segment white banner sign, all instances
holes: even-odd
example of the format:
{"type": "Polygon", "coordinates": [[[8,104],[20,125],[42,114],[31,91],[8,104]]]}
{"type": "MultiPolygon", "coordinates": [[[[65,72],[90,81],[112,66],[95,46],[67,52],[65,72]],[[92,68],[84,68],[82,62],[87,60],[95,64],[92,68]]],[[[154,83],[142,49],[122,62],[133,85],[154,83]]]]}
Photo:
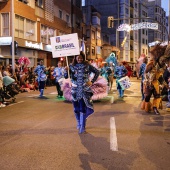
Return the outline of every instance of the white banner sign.
{"type": "Polygon", "coordinates": [[[53,58],[62,57],[67,56],[78,55],[80,54],[80,50],[79,45],[78,37],[77,33],[72,33],[74,34],[69,34],[60,36],[52,37],[50,38],[51,42],[53,58]]]}
{"type": "Polygon", "coordinates": [[[127,24],[122,24],[118,27],[117,31],[128,31],[129,32],[131,30],[146,29],[152,29],[157,30],[158,28],[158,23],[143,22],[141,22],[141,23],[129,25],[127,24]]]}

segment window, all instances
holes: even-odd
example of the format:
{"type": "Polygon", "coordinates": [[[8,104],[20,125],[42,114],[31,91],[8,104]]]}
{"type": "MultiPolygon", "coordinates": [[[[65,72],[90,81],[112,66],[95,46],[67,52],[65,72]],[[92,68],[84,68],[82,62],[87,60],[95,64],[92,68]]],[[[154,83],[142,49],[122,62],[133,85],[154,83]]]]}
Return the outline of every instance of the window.
{"type": "Polygon", "coordinates": [[[70,23],[70,18],[68,14],[66,14],[66,22],[69,23],[70,23]]]}
{"type": "Polygon", "coordinates": [[[101,39],[101,35],[99,31],[97,31],[97,39],[101,39]]]}
{"type": "Polygon", "coordinates": [[[86,37],[89,38],[90,38],[90,30],[88,30],[90,29],[86,30],[86,37]]]}
{"type": "Polygon", "coordinates": [[[143,28],[142,33],[143,34],[145,34],[145,30],[143,28]]]}
{"type": "Polygon", "coordinates": [[[2,13],[1,17],[2,15],[2,36],[9,36],[9,13],[2,13]]]}
{"type": "Polygon", "coordinates": [[[92,31],[92,39],[95,39],[95,33],[96,32],[92,31]]]}
{"type": "Polygon", "coordinates": [[[80,8],[81,6],[81,0],[76,0],[76,6],[80,8]]]}
{"type": "Polygon", "coordinates": [[[24,18],[17,15],[15,17],[15,37],[22,38],[24,38],[24,18]]]}
{"type": "Polygon", "coordinates": [[[59,18],[62,19],[62,12],[63,11],[59,10],[59,18]]]}
{"type": "Polygon", "coordinates": [[[142,43],[145,44],[145,39],[142,39],[142,43]]]}
{"type": "Polygon", "coordinates": [[[95,56],[95,47],[92,47],[92,52],[91,50],[93,56],[94,54],[95,56]]]}
{"type": "Polygon", "coordinates": [[[44,0],[35,0],[35,5],[41,8],[44,8],[44,0]]]}
{"type": "Polygon", "coordinates": [[[21,38],[25,38],[26,39],[35,41],[36,40],[35,27],[36,26],[34,21],[32,21],[23,17],[16,15],[15,16],[15,37],[21,38]]]}
{"type": "Polygon", "coordinates": [[[96,17],[98,16],[93,16],[92,19],[92,24],[95,25],[100,25],[100,18],[96,17]]]}
{"type": "Polygon", "coordinates": [[[120,10],[120,14],[124,14],[124,9],[125,8],[121,7],[118,9],[120,10]]]}
{"type": "Polygon", "coordinates": [[[126,7],[125,10],[126,14],[129,14],[129,11],[126,7]]]}
{"type": "Polygon", "coordinates": [[[82,0],[82,6],[85,6],[85,0],[82,0]]]}
{"type": "Polygon", "coordinates": [[[26,19],[26,28],[25,26],[26,32],[26,39],[33,40],[35,40],[35,22],[32,21],[28,19],[26,19]]]}
{"type": "Polygon", "coordinates": [[[42,42],[46,44],[50,44],[50,37],[54,37],[55,35],[55,30],[44,25],[41,25],[41,42],[42,42]]]}

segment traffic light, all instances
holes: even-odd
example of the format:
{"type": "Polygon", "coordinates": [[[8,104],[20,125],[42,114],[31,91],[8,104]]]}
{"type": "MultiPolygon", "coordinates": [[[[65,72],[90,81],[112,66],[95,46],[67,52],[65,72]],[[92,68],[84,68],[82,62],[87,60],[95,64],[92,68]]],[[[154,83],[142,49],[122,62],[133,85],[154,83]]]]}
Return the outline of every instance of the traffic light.
{"type": "Polygon", "coordinates": [[[18,49],[18,45],[17,41],[14,41],[14,51],[15,55],[17,55],[18,49]]]}
{"type": "Polygon", "coordinates": [[[108,23],[107,21],[108,27],[109,28],[113,28],[114,26],[114,17],[113,16],[109,16],[108,19],[108,23]]]}
{"type": "MultiPolygon", "coordinates": [[[[18,48],[18,44],[17,41],[14,41],[14,54],[17,55],[18,48]]],[[[10,53],[12,56],[12,41],[11,44],[10,49],[10,53]]]]}

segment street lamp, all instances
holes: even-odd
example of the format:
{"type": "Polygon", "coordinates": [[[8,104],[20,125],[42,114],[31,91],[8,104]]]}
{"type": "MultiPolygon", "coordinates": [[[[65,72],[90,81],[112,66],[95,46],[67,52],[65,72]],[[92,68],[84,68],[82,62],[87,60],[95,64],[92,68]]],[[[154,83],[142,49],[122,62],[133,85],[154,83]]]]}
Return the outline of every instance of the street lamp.
{"type": "Polygon", "coordinates": [[[12,50],[11,49],[12,52],[12,70],[14,75],[15,71],[15,60],[14,45],[14,14],[15,16],[14,11],[14,0],[11,0],[11,27],[12,33],[11,31],[12,41],[12,46],[11,44],[12,50]]]}

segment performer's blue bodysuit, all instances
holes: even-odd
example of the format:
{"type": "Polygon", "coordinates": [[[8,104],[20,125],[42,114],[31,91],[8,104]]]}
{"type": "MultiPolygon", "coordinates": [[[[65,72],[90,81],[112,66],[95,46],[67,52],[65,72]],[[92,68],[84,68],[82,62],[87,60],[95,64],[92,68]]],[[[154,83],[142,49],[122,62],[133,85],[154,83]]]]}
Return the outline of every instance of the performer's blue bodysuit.
{"type": "Polygon", "coordinates": [[[45,83],[46,79],[46,76],[44,72],[45,70],[45,66],[40,64],[41,65],[39,65],[35,68],[34,73],[38,75],[37,79],[39,87],[40,95],[40,97],[42,97],[44,92],[45,83]]]}
{"type": "Polygon", "coordinates": [[[127,73],[127,69],[122,65],[118,66],[116,66],[115,69],[114,76],[116,77],[116,81],[117,89],[119,93],[119,97],[123,97],[124,95],[124,91],[120,85],[119,81],[118,80],[124,77],[124,75],[125,77],[127,73]]]}
{"type": "Polygon", "coordinates": [[[87,117],[93,113],[94,112],[93,108],[93,104],[91,98],[93,94],[93,93],[90,87],[85,84],[89,81],[90,73],[93,72],[94,74],[94,76],[92,80],[90,81],[93,83],[96,81],[99,75],[99,71],[94,67],[91,65],[85,64],[81,64],[77,63],[76,65],[70,65],[70,70],[72,86],[71,90],[72,100],[74,108],[74,112],[77,120],[77,128],[79,129],[79,133],[83,133],[85,130],[85,124],[87,117]]]}

